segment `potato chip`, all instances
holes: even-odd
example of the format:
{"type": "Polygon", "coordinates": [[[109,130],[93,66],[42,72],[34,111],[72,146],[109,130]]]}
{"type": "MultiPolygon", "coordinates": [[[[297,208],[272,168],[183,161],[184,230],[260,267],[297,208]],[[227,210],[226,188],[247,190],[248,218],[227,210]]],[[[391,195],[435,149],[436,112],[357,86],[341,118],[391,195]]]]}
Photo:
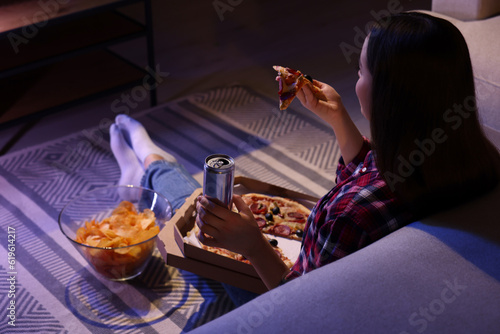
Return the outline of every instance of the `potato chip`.
{"type": "Polygon", "coordinates": [[[156,236],[160,230],[156,223],[156,218],[154,214],[149,208],[139,213],[131,202],[126,201],[122,201],[113,211],[110,217],[103,219],[100,223],[94,220],[85,222],[84,226],[78,229],[76,235],[76,241],[89,246],[102,248],[104,249],[96,249],[88,248],[84,249],[84,255],[98,272],[109,278],[116,279],[129,276],[139,267],[145,264],[154,249],[155,241],[150,239],[156,236]]]}

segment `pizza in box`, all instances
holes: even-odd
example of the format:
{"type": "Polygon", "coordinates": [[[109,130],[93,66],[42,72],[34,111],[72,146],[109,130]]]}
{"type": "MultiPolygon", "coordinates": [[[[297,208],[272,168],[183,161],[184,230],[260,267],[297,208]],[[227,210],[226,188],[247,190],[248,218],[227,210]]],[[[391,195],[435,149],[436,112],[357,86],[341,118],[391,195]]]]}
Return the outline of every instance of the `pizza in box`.
{"type": "MultiPolygon", "coordinates": [[[[252,212],[260,229],[283,261],[289,268],[293,265],[293,261],[288,258],[277,241],[282,238],[298,241],[302,241],[304,227],[310,213],[310,209],[296,201],[282,197],[268,195],[256,193],[248,193],[241,196],[252,212]]],[[[241,255],[222,248],[207,246],[200,243],[201,247],[206,250],[242,262],[248,263],[250,262],[241,255]]],[[[199,227],[195,224],[194,228],[188,232],[187,238],[196,236],[199,231],[199,227]]]]}

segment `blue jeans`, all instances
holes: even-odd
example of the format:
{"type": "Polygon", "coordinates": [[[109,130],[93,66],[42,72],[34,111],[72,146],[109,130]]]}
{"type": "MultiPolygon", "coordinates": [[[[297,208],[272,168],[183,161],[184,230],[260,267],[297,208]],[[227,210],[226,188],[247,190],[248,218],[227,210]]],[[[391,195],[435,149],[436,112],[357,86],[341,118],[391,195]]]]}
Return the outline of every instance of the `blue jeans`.
{"type": "MultiPolygon", "coordinates": [[[[154,190],[166,197],[172,206],[173,212],[181,207],[184,203],[186,198],[190,196],[195,189],[202,187],[183,166],[177,163],[168,162],[163,160],[159,160],[150,164],[141,181],[141,186],[154,190]]],[[[235,305],[239,306],[259,295],[241,289],[224,284],[223,285],[235,305]]]]}
{"type": "Polygon", "coordinates": [[[182,165],[162,160],[158,160],[150,164],[145,173],[141,181],[141,185],[146,188],[152,189],[166,197],[170,203],[174,212],[184,204],[186,198],[192,194],[194,190],[201,187],[201,186],[182,165]]]}

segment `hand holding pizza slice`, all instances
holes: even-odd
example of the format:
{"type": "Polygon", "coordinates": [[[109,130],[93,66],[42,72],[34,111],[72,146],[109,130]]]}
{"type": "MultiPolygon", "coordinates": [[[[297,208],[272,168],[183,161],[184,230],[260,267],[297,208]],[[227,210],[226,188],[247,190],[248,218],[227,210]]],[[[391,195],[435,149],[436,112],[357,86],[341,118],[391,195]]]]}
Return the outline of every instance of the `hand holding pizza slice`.
{"type": "Polygon", "coordinates": [[[278,92],[280,100],[280,110],[284,110],[288,108],[288,107],[302,87],[307,84],[312,88],[314,94],[318,99],[326,101],[327,99],[321,89],[314,85],[314,82],[311,77],[303,74],[299,70],[295,70],[287,67],[279,66],[272,66],[278,73],[276,79],[279,83],[279,90],[278,92]]]}

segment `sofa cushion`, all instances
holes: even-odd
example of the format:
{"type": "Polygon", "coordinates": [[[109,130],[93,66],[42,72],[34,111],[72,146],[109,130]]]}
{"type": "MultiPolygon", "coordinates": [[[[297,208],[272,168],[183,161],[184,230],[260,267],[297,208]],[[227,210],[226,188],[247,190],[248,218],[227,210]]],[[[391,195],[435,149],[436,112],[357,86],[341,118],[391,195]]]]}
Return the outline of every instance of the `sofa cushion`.
{"type": "Polygon", "coordinates": [[[500,327],[500,222],[500,187],[487,196],[456,209],[407,226],[348,256],[290,282],[261,296],[193,332],[197,333],[395,333],[399,334],[420,333],[496,333],[500,327]]]}
{"type": "Polygon", "coordinates": [[[498,16],[483,20],[464,22],[451,17],[428,11],[423,12],[446,19],[453,23],[463,34],[469,49],[474,72],[480,118],[483,124],[487,127],[486,131],[492,138],[496,138],[496,144],[500,149],[500,142],[498,139],[500,136],[500,56],[500,40],[499,36],[500,28],[500,16],[498,16]]]}
{"type": "Polygon", "coordinates": [[[432,11],[456,18],[462,20],[474,20],[483,19],[500,13],[500,2],[497,0],[432,0],[432,11]]]}
{"type": "Polygon", "coordinates": [[[461,30],[467,42],[470,52],[474,72],[480,115],[484,124],[497,131],[500,131],[500,56],[500,40],[499,36],[500,28],[500,16],[480,21],[463,22],[459,21],[455,22],[456,26],[461,30]]]}

